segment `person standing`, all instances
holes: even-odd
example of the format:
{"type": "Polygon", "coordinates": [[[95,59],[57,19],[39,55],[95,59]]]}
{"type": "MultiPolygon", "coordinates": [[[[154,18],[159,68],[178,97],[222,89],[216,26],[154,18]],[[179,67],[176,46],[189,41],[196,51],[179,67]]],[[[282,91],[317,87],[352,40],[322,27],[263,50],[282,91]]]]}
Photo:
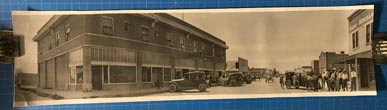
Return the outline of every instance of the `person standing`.
{"type": "Polygon", "coordinates": [[[348,86],[347,84],[348,80],[348,73],[344,70],[341,77],[342,79],[342,87],[343,91],[348,91],[347,85],[348,86]]]}
{"type": "Polygon", "coordinates": [[[337,79],[336,77],[337,82],[336,83],[336,91],[340,91],[340,90],[342,86],[342,79],[343,69],[339,69],[337,73],[337,79]]]}
{"type": "Polygon", "coordinates": [[[330,89],[331,91],[335,91],[336,89],[336,82],[337,84],[336,78],[337,74],[336,69],[335,69],[331,71],[329,82],[330,82],[330,89]]]}
{"type": "Polygon", "coordinates": [[[322,81],[321,86],[324,91],[325,87],[327,80],[326,81],[327,77],[327,70],[324,68],[321,75],[322,78],[321,79],[322,81]]]}
{"type": "Polygon", "coordinates": [[[357,72],[353,70],[352,70],[350,74],[351,74],[351,91],[356,91],[357,87],[357,83],[356,85],[357,81],[356,82],[357,78],[357,72]]]}
{"type": "Polygon", "coordinates": [[[157,77],[154,83],[154,84],[156,88],[156,90],[161,90],[161,82],[160,78],[157,77]]]}
{"type": "Polygon", "coordinates": [[[280,79],[279,83],[280,81],[280,85],[283,90],[284,88],[284,77],[285,76],[281,75],[279,81],[280,79]]]}

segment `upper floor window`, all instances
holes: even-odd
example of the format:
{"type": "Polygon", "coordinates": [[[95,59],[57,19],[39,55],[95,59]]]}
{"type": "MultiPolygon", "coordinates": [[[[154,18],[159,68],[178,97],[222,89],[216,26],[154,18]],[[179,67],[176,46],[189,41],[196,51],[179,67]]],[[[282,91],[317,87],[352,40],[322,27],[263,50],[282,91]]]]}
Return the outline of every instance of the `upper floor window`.
{"type": "Polygon", "coordinates": [[[42,54],[43,44],[43,42],[40,42],[38,46],[38,53],[41,54],[42,54]]]}
{"type": "Polygon", "coordinates": [[[352,34],[352,44],[353,48],[357,48],[358,46],[358,31],[357,31],[353,33],[352,34]]]}
{"type": "Polygon", "coordinates": [[[53,49],[52,48],[54,42],[54,40],[53,36],[54,38],[54,33],[52,29],[51,32],[51,33],[48,38],[49,45],[49,49],[53,49]]]}
{"type": "Polygon", "coordinates": [[[68,23],[65,28],[66,29],[65,32],[65,41],[68,41],[70,36],[70,30],[71,32],[70,27],[70,25],[68,23]]]}
{"type": "Polygon", "coordinates": [[[182,37],[180,39],[180,46],[181,50],[185,50],[185,39],[186,38],[182,37]]]}
{"type": "Polygon", "coordinates": [[[155,29],[154,32],[154,37],[159,37],[159,33],[158,29],[155,29]]]}
{"type": "Polygon", "coordinates": [[[59,32],[56,33],[55,42],[55,46],[58,46],[59,44],[60,36],[59,32]]]}
{"type": "Polygon", "coordinates": [[[222,50],[220,50],[220,55],[222,59],[226,58],[224,56],[224,51],[222,50]]]}
{"type": "Polygon", "coordinates": [[[205,53],[205,44],[203,42],[202,48],[202,52],[205,53]]]}
{"type": "Polygon", "coordinates": [[[195,41],[193,41],[193,51],[196,52],[197,52],[197,42],[195,41]]]}
{"type": "Polygon", "coordinates": [[[373,30],[372,29],[373,23],[369,23],[371,24],[366,25],[366,44],[368,45],[369,44],[371,40],[372,32],[373,30]]]}
{"type": "Polygon", "coordinates": [[[114,19],[106,16],[102,16],[102,30],[104,34],[109,35],[113,35],[113,23],[114,21],[112,20],[114,19]]]}
{"type": "Polygon", "coordinates": [[[167,37],[166,35],[167,39],[167,46],[172,47],[173,45],[173,34],[171,33],[167,33],[167,37]]]}
{"type": "Polygon", "coordinates": [[[128,21],[124,21],[124,31],[129,32],[130,30],[130,23],[128,21]]]}
{"type": "Polygon", "coordinates": [[[212,56],[215,56],[215,47],[213,43],[212,46],[212,56]]]}
{"type": "Polygon", "coordinates": [[[149,41],[149,28],[145,26],[142,26],[141,29],[141,35],[143,40],[145,41],[149,41]]]}

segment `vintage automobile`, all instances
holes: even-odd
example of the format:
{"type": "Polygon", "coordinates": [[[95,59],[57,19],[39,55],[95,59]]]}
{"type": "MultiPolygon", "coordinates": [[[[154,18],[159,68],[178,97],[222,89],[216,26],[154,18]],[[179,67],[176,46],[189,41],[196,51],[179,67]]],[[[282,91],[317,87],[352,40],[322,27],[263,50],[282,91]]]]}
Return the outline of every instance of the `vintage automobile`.
{"type": "Polygon", "coordinates": [[[300,73],[292,72],[286,72],[285,75],[285,84],[286,88],[291,89],[289,88],[293,88],[297,89],[301,87],[309,88],[308,87],[308,83],[310,86],[310,79],[309,81],[308,76],[312,76],[314,78],[312,79],[319,80],[321,77],[322,76],[318,74],[314,74],[309,72],[310,73],[304,72],[300,73]]]}
{"type": "Polygon", "coordinates": [[[249,74],[245,75],[244,76],[244,80],[246,83],[247,84],[251,84],[253,80],[253,75],[247,75],[249,74]]]}
{"type": "Polygon", "coordinates": [[[273,83],[274,81],[273,76],[269,74],[267,76],[266,74],[265,82],[268,83],[273,83]]]}
{"type": "Polygon", "coordinates": [[[294,88],[292,87],[297,88],[299,87],[299,85],[298,81],[292,79],[296,77],[297,76],[293,76],[296,75],[295,72],[291,71],[287,71],[286,73],[285,71],[285,85],[287,89],[294,88]]]}
{"type": "Polygon", "coordinates": [[[176,79],[169,82],[169,91],[172,92],[176,92],[182,90],[197,89],[201,92],[205,92],[208,87],[207,81],[205,79],[205,73],[201,71],[194,71],[192,72],[184,73],[184,78],[180,79],[176,79]]]}
{"type": "Polygon", "coordinates": [[[242,74],[238,72],[234,73],[231,73],[227,75],[227,79],[226,83],[227,81],[227,86],[242,86],[243,82],[244,82],[244,78],[242,74]]]}

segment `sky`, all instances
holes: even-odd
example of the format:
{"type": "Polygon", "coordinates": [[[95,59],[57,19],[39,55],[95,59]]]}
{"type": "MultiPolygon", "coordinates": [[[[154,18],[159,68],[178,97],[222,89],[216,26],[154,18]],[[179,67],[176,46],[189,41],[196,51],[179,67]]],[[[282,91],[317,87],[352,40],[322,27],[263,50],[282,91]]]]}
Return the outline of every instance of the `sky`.
{"type": "MultiPolygon", "coordinates": [[[[275,68],[281,71],[288,70],[292,70],[297,67],[306,65],[311,65],[311,60],[318,60],[321,51],[330,51],[339,53],[341,51],[348,53],[349,46],[348,39],[348,23],[347,18],[354,10],[333,10],[329,11],[302,11],[280,12],[266,12],[210,13],[184,13],[184,21],[185,21],[225,41],[229,47],[226,51],[226,61],[234,61],[241,57],[249,61],[249,67],[268,68],[275,68]]],[[[13,16],[13,25],[15,33],[25,35],[26,55],[15,59],[15,69],[20,68],[23,72],[32,73],[37,73],[37,44],[31,40],[36,34],[36,32],[53,16],[49,15],[37,15],[29,16],[25,15],[21,16],[13,16]]],[[[181,19],[183,14],[179,13],[170,14],[181,19]]]]}
{"type": "Polygon", "coordinates": [[[185,21],[225,41],[229,48],[226,52],[227,61],[237,60],[238,56],[247,59],[249,62],[249,67],[268,68],[275,68],[278,70],[292,70],[297,67],[302,66],[310,66],[312,60],[318,60],[321,51],[329,51],[338,53],[341,51],[348,53],[349,46],[348,39],[348,24],[347,17],[355,10],[343,10],[339,11],[303,11],[281,12],[238,13],[199,13],[181,14],[177,13],[172,15],[181,19],[184,18],[185,21]]]}
{"type": "Polygon", "coordinates": [[[16,16],[13,16],[12,21],[13,19],[13,27],[14,33],[19,35],[23,35],[25,40],[24,42],[25,46],[25,55],[21,56],[22,57],[15,58],[15,70],[18,69],[25,73],[38,73],[38,67],[37,58],[38,60],[37,53],[37,43],[33,41],[33,38],[41,27],[53,16],[51,15],[36,15],[32,16],[26,15],[20,15],[16,16]]]}

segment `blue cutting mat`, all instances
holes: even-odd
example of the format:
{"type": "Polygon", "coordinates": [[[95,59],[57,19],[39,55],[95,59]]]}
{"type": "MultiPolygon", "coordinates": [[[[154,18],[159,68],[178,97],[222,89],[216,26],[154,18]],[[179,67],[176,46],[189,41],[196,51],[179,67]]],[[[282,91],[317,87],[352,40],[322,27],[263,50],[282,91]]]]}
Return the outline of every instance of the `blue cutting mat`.
{"type": "MultiPolygon", "coordinates": [[[[161,9],[202,8],[224,8],[247,7],[280,7],[289,6],[293,7],[308,6],[335,6],[356,5],[375,4],[375,32],[387,32],[387,0],[0,0],[0,29],[12,29],[11,22],[11,10],[79,10],[134,9],[161,9]]],[[[387,65],[376,66],[376,77],[378,92],[378,96],[344,97],[319,97],[297,98],[274,98],[252,99],[237,99],[217,100],[175,101],[138,102],[126,103],[96,104],[68,105],[43,106],[29,107],[19,107],[14,109],[23,110],[32,109],[36,110],[53,109],[87,109],[91,110],[98,109],[253,109],[276,110],[285,110],[289,109],[298,110],[326,110],[330,109],[343,110],[387,110],[387,93],[386,89],[387,69],[387,65]]],[[[13,65],[8,65],[0,64],[0,109],[12,109],[13,87],[13,65]]]]}

